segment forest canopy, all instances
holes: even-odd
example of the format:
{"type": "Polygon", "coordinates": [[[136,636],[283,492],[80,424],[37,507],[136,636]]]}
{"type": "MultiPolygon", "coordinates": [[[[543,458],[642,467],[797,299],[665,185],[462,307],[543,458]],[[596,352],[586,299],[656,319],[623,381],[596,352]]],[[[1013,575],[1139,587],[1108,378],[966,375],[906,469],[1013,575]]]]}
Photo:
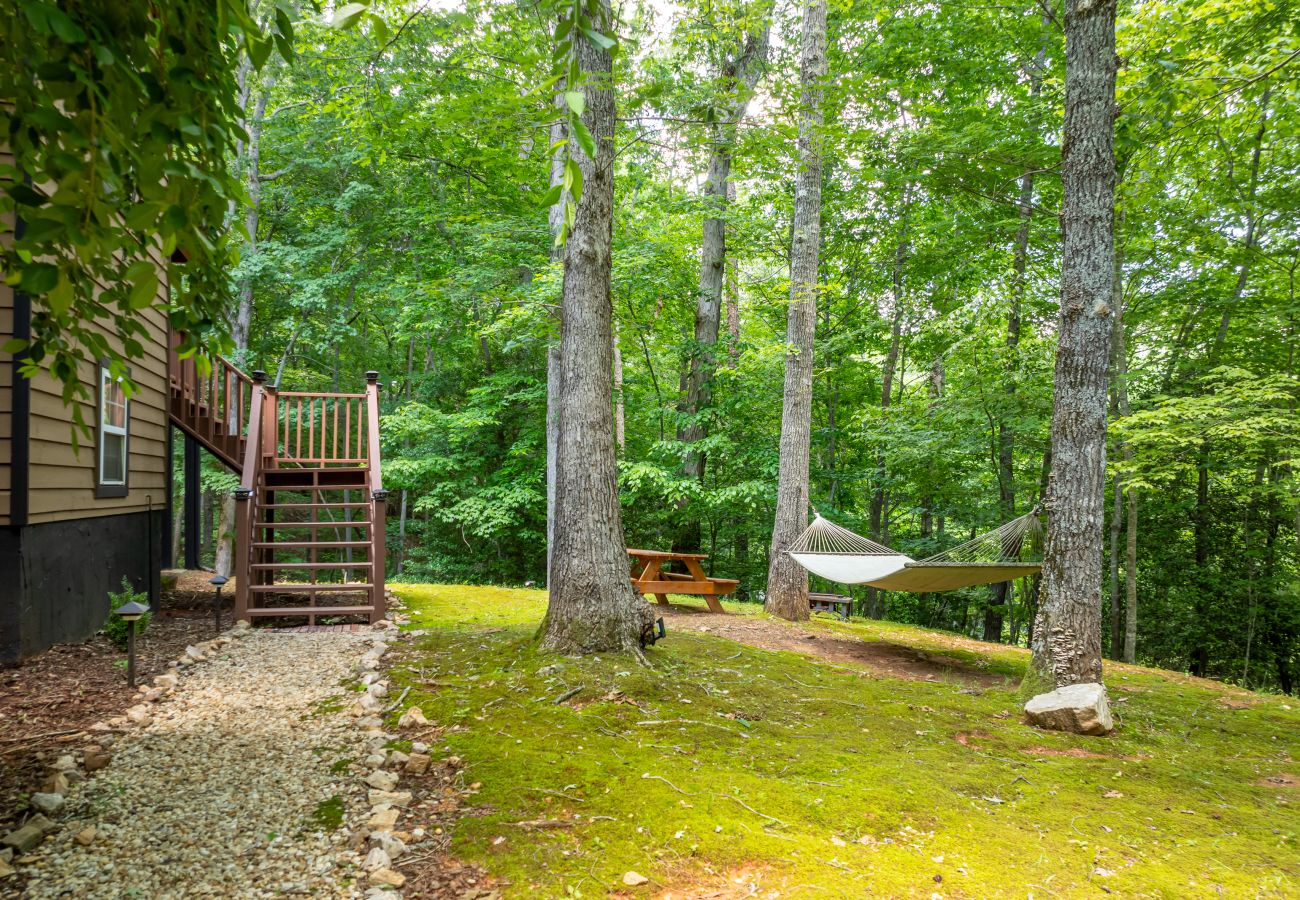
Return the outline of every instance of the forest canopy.
{"type": "MultiPolygon", "coordinates": [[[[232,72],[242,139],[225,143],[247,230],[228,284],[236,361],[291,389],[340,390],[371,368],[384,373],[384,483],[391,489],[390,572],[404,580],[517,584],[547,580],[547,369],[564,279],[549,211],[577,114],[556,21],[572,4],[378,2],[302,14],[285,33],[293,51],[232,72]]],[[[821,94],[821,216],[809,499],[828,519],[919,559],[1024,514],[1042,499],[1048,467],[1061,254],[1064,15],[1058,2],[993,5],[898,1],[831,4],[821,94]]],[[[1300,482],[1296,481],[1300,121],[1300,15],[1294,5],[1263,0],[1146,0],[1119,4],[1114,279],[1103,635],[1108,654],[1293,693],[1300,653],[1300,482]],[[1126,635],[1126,593],[1136,598],[1136,631],[1126,635]]],[[[759,599],[766,586],[776,496],[801,98],[800,3],[726,0],[701,4],[631,3],[617,6],[609,38],[616,117],[613,139],[612,347],[619,496],[629,546],[700,548],[711,574],[741,579],[740,596],[759,599]],[[719,290],[713,332],[699,326],[709,283],[719,290]],[[721,268],[713,283],[701,274],[711,259],[721,268]]],[[[1028,581],[931,595],[854,590],[860,613],[1024,644],[1038,593],[1028,581]]],[[[265,31],[278,30],[276,8],[253,8],[265,31]]]]}

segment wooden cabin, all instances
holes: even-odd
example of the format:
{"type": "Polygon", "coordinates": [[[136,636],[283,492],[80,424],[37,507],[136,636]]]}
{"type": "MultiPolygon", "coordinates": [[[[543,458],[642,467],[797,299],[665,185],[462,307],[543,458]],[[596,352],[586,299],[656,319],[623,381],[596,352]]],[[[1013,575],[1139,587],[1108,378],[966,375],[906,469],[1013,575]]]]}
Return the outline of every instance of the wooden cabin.
{"type": "MultiPolygon", "coordinates": [[[[170,564],[172,438],[186,441],[186,527],[189,562],[196,567],[198,458],[202,448],[238,475],[235,615],[251,619],[306,618],[308,624],[350,617],[374,622],[384,617],[384,527],[387,493],[382,486],[379,446],[378,373],[368,373],[364,393],[332,394],[280,391],[258,373],[247,375],[222,359],[208,369],[178,357],[163,308],[170,288],[160,279],[159,306],[141,313],[150,337],[143,357],[131,362],[131,375],[140,390],[128,399],[103,365],[84,363],[79,374],[90,393],[81,410],[93,433],[76,441],[59,381],[43,372],[29,380],[18,375],[20,360],[0,354],[0,664],[14,663],[58,643],[84,639],[102,627],[109,614],[109,592],[119,590],[124,578],[159,604],[161,568],[170,564]]],[[[0,281],[0,343],[29,335],[31,300],[0,281]]],[[[17,223],[0,220],[0,241],[12,241],[17,223]]],[[[0,145],[0,162],[11,162],[5,149],[0,145]]]]}
{"type": "MultiPolygon", "coordinates": [[[[63,403],[59,381],[43,373],[30,380],[17,376],[18,360],[0,354],[0,595],[0,663],[15,661],[61,641],[84,638],[100,628],[108,615],[108,591],[120,588],[123,577],[156,600],[169,501],[168,349],[166,317],[159,308],[142,313],[152,340],[144,357],[133,362],[131,375],[141,390],[128,401],[102,365],[83,364],[80,375],[91,396],[81,404],[85,421],[92,424],[92,436],[75,451],[70,411],[63,403]]],[[[29,298],[0,282],[0,342],[28,335],[31,310],[29,298]]],[[[15,224],[12,218],[0,222],[0,240],[12,240],[15,224]]],[[[0,147],[0,162],[11,162],[5,149],[0,147]]],[[[160,286],[160,300],[165,300],[166,284],[160,286]]]]}

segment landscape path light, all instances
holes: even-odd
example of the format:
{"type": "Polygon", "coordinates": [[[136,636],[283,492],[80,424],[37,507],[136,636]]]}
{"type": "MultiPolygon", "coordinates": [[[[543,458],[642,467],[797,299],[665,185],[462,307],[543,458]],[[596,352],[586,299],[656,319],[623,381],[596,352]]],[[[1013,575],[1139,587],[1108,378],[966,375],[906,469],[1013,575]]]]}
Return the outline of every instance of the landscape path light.
{"type": "Polygon", "coordinates": [[[219,635],[221,631],[221,599],[222,587],[228,583],[228,578],[219,574],[211,578],[209,583],[216,588],[213,604],[213,608],[214,624],[216,632],[219,635]]]}
{"type": "Polygon", "coordinates": [[[113,611],[128,625],[128,683],[129,687],[135,687],[135,645],[136,623],[142,616],[150,611],[147,605],[134,601],[129,601],[113,611]]]}

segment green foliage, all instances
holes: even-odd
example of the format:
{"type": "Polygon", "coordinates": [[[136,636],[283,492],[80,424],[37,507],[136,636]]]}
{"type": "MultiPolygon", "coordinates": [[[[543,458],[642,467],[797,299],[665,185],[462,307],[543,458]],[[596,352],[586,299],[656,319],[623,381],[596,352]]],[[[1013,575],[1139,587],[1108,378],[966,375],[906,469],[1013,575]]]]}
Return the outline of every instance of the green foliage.
{"type": "MultiPolygon", "coordinates": [[[[120,592],[109,592],[108,616],[102,631],[114,646],[123,651],[127,649],[130,627],[130,623],[122,619],[115,611],[126,603],[135,602],[148,605],[149,597],[148,592],[136,592],[128,579],[123,578],[120,592]]],[[[152,613],[145,613],[135,621],[135,630],[138,636],[146,631],[151,621],[152,613]]]]}
{"type": "MultiPolygon", "coordinates": [[[[544,582],[546,370],[562,279],[545,213],[553,194],[551,126],[579,115],[584,77],[568,78],[590,4],[565,0],[537,7],[496,1],[447,10],[382,1],[294,22],[295,61],[252,79],[242,114],[261,134],[258,241],[229,275],[254,298],[246,368],[280,372],[284,388],[357,390],[367,369],[383,372],[384,481],[394,492],[388,516],[389,573],[409,581],[544,582]]],[[[1015,435],[1009,485],[1019,514],[1041,499],[1049,432],[1059,277],[1060,144],[1064,46],[1052,9],[905,1],[833,4],[830,23],[820,308],[816,345],[810,500],[825,516],[919,558],[941,551],[1005,521],[997,453],[1002,428],[1015,435]],[[890,404],[883,403],[884,367],[896,349],[890,404]],[[1007,345],[1011,309],[1019,310],[1019,344],[1007,345]],[[1015,269],[1021,229],[1026,240],[1024,278],[1015,269]],[[1034,181],[1022,213],[1022,178],[1034,181]]],[[[1267,688],[1296,691],[1300,657],[1300,559],[1295,402],[1300,144],[1293,7],[1272,2],[1163,1],[1121,9],[1119,240],[1130,415],[1113,408],[1112,477],[1137,491],[1138,659],[1267,688]]],[[[612,297],[620,353],[625,437],[618,471],[628,545],[669,548],[695,520],[713,575],[740,578],[742,599],[765,590],[778,459],[798,96],[798,6],[730,0],[686,8],[625,7],[609,33],[618,35],[612,297]],[[732,85],[718,67],[758,16],[773,16],[773,51],[730,160],[736,199],[726,212],[727,290],[739,322],[713,349],[694,341],[702,222],[713,213],[698,191],[732,85]],[[683,477],[683,371],[708,349],[718,359],[710,403],[695,415],[709,424],[703,479],[683,477]]],[[[870,593],[851,587],[858,609],[907,623],[979,635],[994,595],[982,588],[928,595],[870,593]]],[[[1035,598],[1033,582],[1013,585],[1001,639],[1026,644],[1035,598]]]]}
{"type": "MultiPolygon", "coordinates": [[[[0,68],[0,140],[14,160],[0,166],[0,216],[16,216],[22,223],[13,242],[0,245],[0,268],[6,283],[33,299],[30,342],[10,341],[5,351],[24,354],[20,371],[28,377],[43,367],[62,383],[65,403],[89,393],[77,372],[78,361],[108,358],[116,376],[127,376],[127,360],[144,355],[145,311],[157,311],[185,336],[185,351],[221,342],[229,293],[227,215],[244,190],[225,164],[243,135],[234,72],[244,55],[259,67],[275,49],[290,55],[293,36],[286,3],[267,34],[255,24],[244,0],[195,0],[157,5],[125,4],[95,0],[19,0],[0,23],[0,38],[8,63],[0,68]],[[120,346],[104,336],[117,334],[120,346]]],[[[73,416],[82,427],[81,406],[73,405],[73,416]]]]}
{"type": "Polygon", "coordinates": [[[651,666],[630,666],[616,657],[555,660],[538,654],[531,636],[546,606],[542,592],[456,586],[411,585],[398,589],[412,611],[412,627],[429,629],[392,676],[412,688],[408,700],[445,728],[442,740],[473,772],[475,814],[461,819],[453,832],[452,853],[487,866],[519,896],[562,896],[571,889],[593,896],[618,891],[627,870],[645,874],[656,892],[695,893],[755,882],[759,893],[810,884],[825,896],[930,896],[934,891],[984,897],[1011,895],[1015,885],[1050,883],[1061,897],[1098,891],[1170,898],[1203,892],[1286,894],[1300,831],[1300,816],[1284,789],[1268,782],[1284,764],[1277,737],[1300,726],[1300,713],[1276,699],[1191,681],[1168,672],[1118,666],[1110,675],[1121,730],[1106,740],[1040,731],[1021,724],[1015,690],[1028,654],[887,623],[810,623],[811,633],[885,643],[896,650],[987,672],[991,686],[879,677],[793,653],[763,651],[691,629],[673,630],[650,651],[651,666]],[[531,831],[524,841],[515,822],[567,820],[572,827],[531,831]],[[567,705],[550,701],[578,686],[583,690],[567,705]],[[1223,866],[1225,854],[1252,865],[1223,866]]]}

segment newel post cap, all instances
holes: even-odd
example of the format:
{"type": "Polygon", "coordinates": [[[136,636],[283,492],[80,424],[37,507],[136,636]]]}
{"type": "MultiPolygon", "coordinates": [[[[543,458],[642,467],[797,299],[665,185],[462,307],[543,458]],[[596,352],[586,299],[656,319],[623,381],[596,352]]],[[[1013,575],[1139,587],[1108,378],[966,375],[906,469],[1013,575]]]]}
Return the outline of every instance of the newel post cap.
{"type": "Polygon", "coordinates": [[[256,384],[265,384],[268,378],[268,376],[266,372],[262,370],[254,370],[251,374],[252,381],[256,384]]]}
{"type": "Polygon", "coordinates": [[[254,493],[253,489],[241,487],[235,489],[234,493],[236,501],[246,501],[252,498],[254,493]]]}
{"type": "Polygon", "coordinates": [[[366,372],[365,376],[367,383],[373,384],[377,384],[380,372],[372,370],[366,372]]]}

